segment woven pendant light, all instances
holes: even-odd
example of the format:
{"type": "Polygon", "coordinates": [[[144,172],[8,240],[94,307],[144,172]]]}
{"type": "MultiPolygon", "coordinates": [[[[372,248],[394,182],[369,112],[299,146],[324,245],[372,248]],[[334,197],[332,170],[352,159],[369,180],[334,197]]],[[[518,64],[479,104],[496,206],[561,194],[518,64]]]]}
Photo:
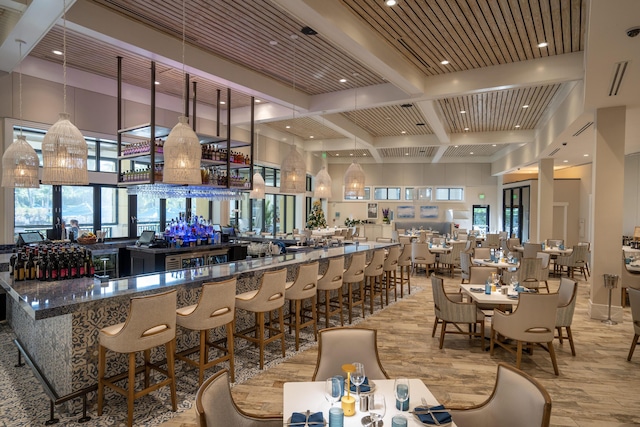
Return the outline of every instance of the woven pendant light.
{"type": "Polygon", "coordinates": [[[253,199],[265,199],[265,181],[260,173],[256,172],[253,176],[253,187],[248,198],[253,199]]]}
{"type": "Polygon", "coordinates": [[[314,197],[328,199],[332,197],[332,180],[325,167],[323,166],[316,176],[315,178],[315,182],[314,197]]]}
{"type": "MultiPolygon", "coordinates": [[[[21,126],[20,133],[15,141],[7,148],[2,157],[2,165],[3,171],[1,187],[20,188],[39,188],[38,174],[39,170],[39,159],[34,149],[26,140],[22,132],[21,126]]],[[[22,74],[20,69],[19,74],[19,109],[20,121],[22,121],[22,74]]],[[[19,45],[19,56],[22,61],[21,45],[24,41],[20,40],[16,40],[19,45]]]]}
{"type": "Polygon", "coordinates": [[[281,168],[280,191],[282,193],[290,193],[294,194],[299,193],[304,193],[306,190],[306,166],[303,157],[298,151],[295,145],[292,145],[289,153],[282,163],[281,168]]]}
{"type": "Polygon", "coordinates": [[[201,146],[198,137],[188,124],[188,119],[184,116],[179,116],[179,123],[174,126],[167,138],[164,145],[164,161],[163,182],[169,184],[198,185],[202,185],[202,180],[200,171],[201,153],[201,146]]]}
{"type": "Polygon", "coordinates": [[[345,199],[364,198],[365,194],[365,175],[360,165],[354,161],[346,171],[344,177],[345,199]]]}
{"type": "Polygon", "coordinates": [[[66,113],[66,1],[63,1],[63,112],[59,116],[59,120],[49,129],[44,138],[42,144],[43,168],[42,183],[56,185],[85,185],[89,184],[88,177],[87,164],[88,150],[86,142],[81,132],[69,119],[70,115],[66,113]]]}

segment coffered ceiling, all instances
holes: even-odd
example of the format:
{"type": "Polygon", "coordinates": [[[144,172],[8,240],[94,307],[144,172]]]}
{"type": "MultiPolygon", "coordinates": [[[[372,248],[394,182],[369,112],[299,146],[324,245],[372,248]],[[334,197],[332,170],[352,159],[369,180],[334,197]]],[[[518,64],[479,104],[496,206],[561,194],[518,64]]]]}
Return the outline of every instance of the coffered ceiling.
{"type": "MultiPolygon", "coordinates": [[[[446,161],[492,162],[537,139],[540,132],[574,84],[584,79],[584,57],[587,29],[595,20],[588,15],[590,0],[400,0],[391,8],[381,0],[234,0],[190,0],[185,2],[185,68],[197,85],[199,102],[215,105],[217,90],[232,89],[232,109],[242,110],[254,95],[260,132],[271,137],[294,134],[307,151],[326,152],[329,162],[354,155],[376,161],[446,161]]],[[[183,90],[182,47],[183,2],[174,0],[71,0],[67,16],[67,66],[115,79],[117,55],[123,57],[123,81],[146,89],[150,86],[149,61],[157,61],[157,91],[180,98],[183,90]]],[[[51,52],[62,47],[61,7],[28,54],[35,59],[60,63],[62,59],[51,52]]],[[[7,50],[17,15],[25,15],[45,0],[33,0],[29,6],[10,0],[0,0],[0,32],[5,38],[1,49],[7,50]]],[[[582,152],[564,166],[585,162],[582,152]]],[[[549,153],[560,141],[546,141],[549,153]]],[[[593,137],[593,126],[582,137],[593,137]]],[[[615,5],[628,7],[631,3],[626,0],[615,5]]],[[[588,144],[581,144],[581,151],[590,151],[588,144]]]]}

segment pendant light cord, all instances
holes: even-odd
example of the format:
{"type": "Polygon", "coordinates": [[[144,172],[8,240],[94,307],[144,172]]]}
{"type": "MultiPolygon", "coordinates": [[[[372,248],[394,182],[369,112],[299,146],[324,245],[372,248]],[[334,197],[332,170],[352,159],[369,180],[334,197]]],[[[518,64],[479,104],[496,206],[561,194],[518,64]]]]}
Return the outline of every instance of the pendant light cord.
{"type": "MultiPolygon", "coordinates": [[[[185,11],[185,0],[183,0],[182,3],[182,68],[183,80],[185,77],[185,41],[186,39],[185,34],[186,30],[185,19],[186,14],[185,11]]],[[[185,102],[185,84],[182,84],[182,104],[186,103],[185,102]]]]}
{"type": "Polygon", "coordinates": [[[63,113],[67,114],[66,113],[67,87],[66,64],[67,66],[66,49],[66,0],[63,0],[63,113]]]}
{"type": "Polygon", "coordinates": [[[19,64],[18,68],[19,76],[19,119],[21,124],[20,127],[20,136],[23,137],[23,125],[22,127],[23,119],[22,96],[22,44],[24,41],[18,39],[19,49],[19,64]]]}
{"type": "Polygon", "coordinates": [[[293,65],[292,88],[292,100],[291,104],[292,108],[292,126],[291,124],[292,130],[292,146],[295,145],[295,135],[293,132],[293,128],[295,120],[295,116],[296,110],[295,105],[296,85],[297,69],[296,64],[297,66],[297,59],[296,42],[298,37],[295,33],[290,37],[293,41],[293,65]]]}

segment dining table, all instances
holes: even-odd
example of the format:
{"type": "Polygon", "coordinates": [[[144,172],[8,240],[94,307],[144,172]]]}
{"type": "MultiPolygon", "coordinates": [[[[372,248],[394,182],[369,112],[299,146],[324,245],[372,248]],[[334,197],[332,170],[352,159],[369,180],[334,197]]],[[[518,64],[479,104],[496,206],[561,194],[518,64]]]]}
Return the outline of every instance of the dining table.
{"type": "Polygon", "coordinates": [[[431,253],[441,254],[444,253],[448,253],[452,251],[452,246],[448,246],[436,245],[432,244],[428,249],[431,253]]]}
{"type": "Polygon", "coordinates": [[[335,227],[331,227],[333,228],[320,229],[312,230],[312,236],[317,237],[324,237],[335,236],[337,231],[338,232],[342,232],[341,231],[346,228],[335,227]]]}
{"type": "MultiPolygon", "coordinates": [[[[423,398],[430,407],[440,404],[421,379],[413,378],[409,381],[409,411],[399,411],[395,406],[394,379],[369,380],[372,387],[371,393],[384,395],[386,403],[386,410],[383,420],[383,425],[390,427],[394,416],[401,414],[407,418],[409,426],[420,426],[433,425],[423,423],[414,415],[410,411],[414,411],[416,407],[423,407],[423,398]]],[[[289,424],[292,414],[296,412],[305,414],[308,410],[311,414],[321,412],[328,427],[328,414],[331,404],[325,399],[324,386],[324,380],[314,382],[288,382],[283,385],[283,420],[285,426],[289,424]]],[[[362,418],[370,414],[359,410],[359,401],[355,401],[356,411],[354,416],[344,417],[344,427],[363,427],[362,418]]],[[[450,423],[444,425],[448,426],[455,426],[455,419],[450,423]]],[[[340,402],[333,404],[339,407],[340,402]]],[[[305,424],[295,424],[303,426],[305,424]]]]}
{"type": "Polygon", "coordinates": [[[628,271],[636,273],[640,273],[640,261],[636,261],[630,263],[626,265],[628,271]]]}
{"type": "Polygon", "coordinates": [[[519,296],[515,291],[511,290],[511,292],[507,294],[503,294],[500,289],[487,295],[484,290],[486,286],[483,284],[461,284],[460,287],[461,292],[471,300],[479,304],[484,304],[512,306],[517,305],[519,296]]]}
{"type": "Polygon", "coordinates": [[[471,262],[475,265],[481,266],[496,267],[501,271],[507,269],[513,269],[513,270],[517,269],[519,265],[517,262],[511,263],[507,261],[500,260],[496,262],[489,259],[474,258],[471,262]]]}
{"type": "MultiPolygon", "coordinates": [[[[544,249],[538,252],[546,253],[552,256],[564,256],[569,255],[573,252],[573,248],[566,248],[562,249],[559,247],[551,247],[545,246],[545,249],[544,249]]],[[[519,252],[524,252],[524,246],[520,245],[516,245],[518,246],[514,246],[514,249],[519,252]]]]}

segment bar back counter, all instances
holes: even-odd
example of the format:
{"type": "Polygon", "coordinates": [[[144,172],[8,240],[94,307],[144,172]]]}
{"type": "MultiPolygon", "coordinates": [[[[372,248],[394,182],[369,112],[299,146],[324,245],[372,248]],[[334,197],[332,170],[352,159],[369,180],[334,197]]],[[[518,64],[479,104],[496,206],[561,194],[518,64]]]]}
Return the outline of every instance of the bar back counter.
{"type": "MultiPolygon", "coordinates": [[[[94,389],[97,383],[98,363],[98,333],[101,328],[125,321],[129,310],[130,297],[157,293],[177,288],[178,307],[197,303],[202,283],[237,277],[237,293],[258,289],[263,272],[287,267],[287,280],[293,280],[300,264],[316,261],[320,261],[320,274],[326,270],[329,258],[345,256],[345,265],[349,265],[352,253],[366,252],[369,259],[373,250],[395,244],[370,244],[350,245],[236,262],[114,279],[102,283],[92,278],[85,278],[53,282],[30,281],[14,282],[7,271],[0,273],[0,284],[7,292],[7,318],[17,337],[16,343],[21,347],[37,371],[54,391],[56,396],[80,395],[94,389]]],[[[107,375],[127,371],[127,357],[110,352],[107,364],[107,375]]],[[[181,350],[197,345],[199,338],[198,333],[177,329],[177,349],[181,350]]],[[[236,317],[236,330],[243,330],[252,324],[254,316],[236,317]]],[[[152,354],[152,360],[164,359],[164,350],[160,349],[158,354],[152,354]]]]}

